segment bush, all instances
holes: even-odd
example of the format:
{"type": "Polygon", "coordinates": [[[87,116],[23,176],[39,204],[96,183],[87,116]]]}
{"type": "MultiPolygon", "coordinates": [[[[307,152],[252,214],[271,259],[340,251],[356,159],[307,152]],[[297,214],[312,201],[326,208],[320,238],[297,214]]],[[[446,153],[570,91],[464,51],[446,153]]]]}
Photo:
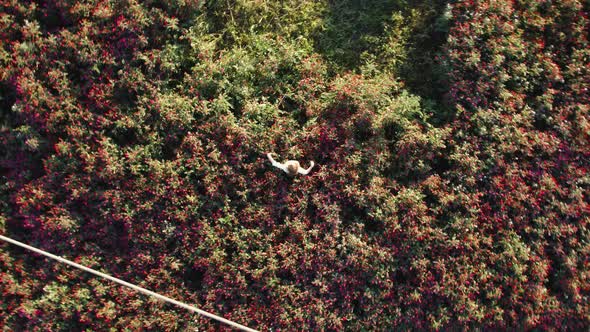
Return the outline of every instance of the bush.
{"type": "MultiPolygon", "coordinates": [[[[0,227],[2,233],[257,329],[308,330],[534,328],[582,329],[588,326],[587,221],[588,93],[586,89],[587,19],[579,2],[486,1],[474,3],[376,1],[372,3],[315,1],[80,2],[64,1],[10,1],[0,5],[0,111],[0,227]],[[318,164],[310,176],[290,178],[269,166],[265,153],[318,164]]],[[[1,324],[15,330],[172,330],[225,328],[214,322],[171,307],[10,246],[0,250],[1,324]]]]}

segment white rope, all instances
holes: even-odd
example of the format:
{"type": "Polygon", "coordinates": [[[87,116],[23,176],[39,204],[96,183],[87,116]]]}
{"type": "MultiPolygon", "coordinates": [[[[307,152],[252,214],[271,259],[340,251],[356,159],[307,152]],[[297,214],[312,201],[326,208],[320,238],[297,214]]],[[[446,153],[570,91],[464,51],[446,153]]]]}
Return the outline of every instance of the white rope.
{"type": "Polygon", "coordinates": [[[234,327],[243,331],[258,332],[255,330],[213,314],[207,312],[190,305],[181,302],[127,282],[71,261],[17,241],[7,237],[0,235],[0,239],[13,244],[48,257],[58,261],[72,266],[82,270],[112,281],[119,284],[133,289],[143,294],[155,297],[161,300],[181,307],[191,311],[234,327]]]}

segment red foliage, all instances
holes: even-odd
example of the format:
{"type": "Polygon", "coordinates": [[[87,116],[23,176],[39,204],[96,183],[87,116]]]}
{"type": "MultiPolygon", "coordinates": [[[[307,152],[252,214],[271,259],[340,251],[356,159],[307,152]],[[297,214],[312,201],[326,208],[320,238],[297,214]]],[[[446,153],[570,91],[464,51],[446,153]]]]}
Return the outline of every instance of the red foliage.
{"type": "MultiPolygon", "coordinates": [[[[451,27],[440,65],[448,70],[448,100],[455,115],[438,127],[431,124],[429,102],[407,92],[401,83],[384,74],[337,73],[303,44],[290,44],[280,38],[248,34],[249,45],[231,45],[234,25],[217,34],[220,21],[203,21],[203,2],[80,2],[60,1],[8,1],[0,5],[0,88],[6,91],[0,105],[8,110],[1,115],[0,174],[6,182],[0,186],[0,219],[3,233],[258,329],[305,330],[532,328],[585,329],[589,324],[588,236],[589,94],[587,10],[579,1],[463,1],[451,5],[451,27]],[[310,176],[291,178],[269,167],[264,154],[268,152],[318,165],[310,176]],[[233,47],[216,49],[222,42],[233,47]]],[[[0,324],[16,330],[136,329],[141,330],[220,329],[214,322],[163,305],[10,247],[0,251],[0,324]]]]}

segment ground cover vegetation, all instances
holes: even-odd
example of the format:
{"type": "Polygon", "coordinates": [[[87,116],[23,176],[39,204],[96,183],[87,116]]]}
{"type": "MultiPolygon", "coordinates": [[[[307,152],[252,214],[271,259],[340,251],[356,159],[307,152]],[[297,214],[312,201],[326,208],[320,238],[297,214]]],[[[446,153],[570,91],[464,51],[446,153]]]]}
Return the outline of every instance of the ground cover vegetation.
{"type": "MultiPolygon", "coordinates": [[[[590,241],[588,195],[590,189],[588,4],[583,1],[486,0],[482,1],[324,0],[135,1],[131,0],[52,1],[5,0],[0,3],[0,233],[258,329],[265,330],[348,330],[518,328],[585,330],[590,326],[590,241]],[[310,176],[291,178],[269,166],[265,153],[318,164],[310,176]]],[[[226,327],[5,244],[0,244],[0,325],[11,330],[220,330],[226,327]]]]}

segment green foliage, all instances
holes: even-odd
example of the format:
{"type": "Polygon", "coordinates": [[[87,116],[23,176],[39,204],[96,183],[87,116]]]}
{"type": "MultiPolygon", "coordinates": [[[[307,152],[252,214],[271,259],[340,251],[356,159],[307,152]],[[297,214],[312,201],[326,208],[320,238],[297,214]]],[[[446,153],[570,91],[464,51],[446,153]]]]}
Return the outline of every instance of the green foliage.
{"type": "MultiPolygon", "coordinates": [[[[262,0],[190,1],[10,1],[0,4],[0,232],[260,330],[523,329],[587,329],[589,308],[587,201],[590,179],[588,172],[587,16],[580,1],[489,1],[469,2],[381,0],[362,1],[262,0]],[[305,167],[313,160],[317,165],[309,176],[291,178],[268,165],[267,151],[281,160],[296,159],[305,167]]],[[[0,325],[13,330],[215,330],[224,328],[211,320],[168,306],[3,244],[0,249],[0,325]]]]}

